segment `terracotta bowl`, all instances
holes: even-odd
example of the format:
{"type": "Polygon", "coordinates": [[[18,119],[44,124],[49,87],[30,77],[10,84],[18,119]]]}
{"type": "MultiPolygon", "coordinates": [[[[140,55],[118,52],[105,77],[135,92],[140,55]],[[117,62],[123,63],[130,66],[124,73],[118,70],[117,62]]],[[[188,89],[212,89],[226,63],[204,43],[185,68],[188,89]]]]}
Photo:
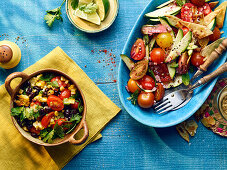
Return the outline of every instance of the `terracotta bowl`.
{"type": "Polygon", "coordinates": [[[15,118],[11,116],[13,122],[18,131],[27,139],[30,141],[39,145],[46,146],[54,146],[69,142],[69,143],[74,144],[81,144],[85,142],[89,135],[89,131],[86,122],[86,103],[85,98],[81,90],[74,80],[64,73],[60,71],[52,69],[44,69],[46,70],[41,70],[34,73],[30,75],[28,75],[22,72],[17,72],[13,73],[7,77],[5,83],[5,87],[11,97],[10,109],[11,108],[12,109],[14,105],[14,100],[22,84],[27,81],[31,79],[31,78],[43,73],[53,73],[57,75],[63,76],[69,80],[71,81],[71,83],[75,85],[75,86],[78,90],[80,92],[84,107],[84,110],[82,114],[82,118],[80,122],[72,132],[68,134],[62,139],[58,138],[53,140],[53,143],[49,144],[44,142],[43,141],[33,137],[27,132],[22,129],[17,122],[15,118]],[[12,89],[10,84],[13,79],[16,79],[14,78],[19,78],[23,79],[21,81],[15,89],[12,89]],[[84,133],[81,139],[77,140],[73,137],[82,129],[84,129],[84,133]]]}

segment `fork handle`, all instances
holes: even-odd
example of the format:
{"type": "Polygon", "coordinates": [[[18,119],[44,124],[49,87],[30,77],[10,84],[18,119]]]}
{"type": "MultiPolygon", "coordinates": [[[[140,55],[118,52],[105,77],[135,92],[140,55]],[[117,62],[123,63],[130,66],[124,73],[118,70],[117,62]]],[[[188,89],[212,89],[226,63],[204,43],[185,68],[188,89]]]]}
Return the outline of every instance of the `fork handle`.
{"type": "Polygon", "coordinates": [[[214,78],[215,78],[220,75],[227,71],[227,62],[225,63],[218,68],[218,69],[206,76],[205,76],[199,80],[194,84],[188,88],[188,91],[191,92],[196,88],[206,83],[214,78]]]}
{"type": "Polygon", "coordinates": [[[219,58],[220,55],[221,57],[221,55],[227,48],[227,38],[223,40],[219,45],[211,54],[207,59],[201,66],[200,64],[200,70],[204,71],[203,72],[207,71],[207,69],[213,62],[219,58]]]}
{"type": "Polygon", "coordinates": [[[206,83],[212,79],[215,78],[220,75],[227,71],[227,62],[222,65],[216,70],[210,74],[200,79],[199,81],[201,81],[201,84],[205,84],[206,83]]]}

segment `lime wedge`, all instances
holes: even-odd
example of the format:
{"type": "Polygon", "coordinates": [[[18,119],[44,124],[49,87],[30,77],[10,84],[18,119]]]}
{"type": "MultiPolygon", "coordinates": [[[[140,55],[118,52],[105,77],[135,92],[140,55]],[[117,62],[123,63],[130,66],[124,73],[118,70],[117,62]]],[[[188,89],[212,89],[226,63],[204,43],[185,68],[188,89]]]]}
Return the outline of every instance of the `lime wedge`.
{"type": "Polygon", "coordinates": [[[101,21],[99,15],[98,16],[97,12],[89,14],[90,13],[86,13],[78,9],[77,8],[74,14],[75,15],[78,17],[88,21],[97,25],[100,25],[101,23],[101,21]]]}
{"type": "Polygon", "coordinates": [[[94,4],[95,2],[98,6],[98,13],[100,17],[101,21],[103,21],[107,15],[107,14],[109,10],[110,5],[109,0],[94,0],[94,4]]]}
{"type": "Polygon", "coordinates": [[[92,2],[94,0],[79,0],[79,5],[84,4],[88,4],[92,2]]]}

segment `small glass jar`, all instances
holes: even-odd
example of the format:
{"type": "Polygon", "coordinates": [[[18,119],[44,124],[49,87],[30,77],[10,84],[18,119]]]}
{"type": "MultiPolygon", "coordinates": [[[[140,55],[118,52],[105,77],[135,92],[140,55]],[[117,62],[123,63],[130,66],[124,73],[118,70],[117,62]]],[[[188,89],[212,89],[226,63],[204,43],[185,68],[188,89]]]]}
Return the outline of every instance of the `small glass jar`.
{"type": "Polygon", "coordinates": [[[227,84],[219,93],[217,99],[217,103],[219,111],[222,117],[227,121],[227,84]]]}

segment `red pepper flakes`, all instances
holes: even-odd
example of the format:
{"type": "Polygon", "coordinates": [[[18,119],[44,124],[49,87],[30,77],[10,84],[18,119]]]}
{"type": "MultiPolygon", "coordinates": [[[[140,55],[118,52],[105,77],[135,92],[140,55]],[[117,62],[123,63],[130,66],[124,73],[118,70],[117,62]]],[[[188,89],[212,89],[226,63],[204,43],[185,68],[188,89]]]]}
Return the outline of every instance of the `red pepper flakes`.
{"type": "Polygon", "coordinates": [[[101,63],[100,59],[99,61],[98,59],[98,63],[101,63]]]}
{"type": "Polygon", "coordinates": [[[91,50],[92,53],[94,53],[94,50],[91,50]]]}
{"type": "Polygon", "coordinates": [[[116,80],[112,80],[116,83],[118,81],[116,80]]]}
{"type": "Polygon", "coordinates": [[[87,66],[88,65],[83,66],[86,68],[87,66]]]}

